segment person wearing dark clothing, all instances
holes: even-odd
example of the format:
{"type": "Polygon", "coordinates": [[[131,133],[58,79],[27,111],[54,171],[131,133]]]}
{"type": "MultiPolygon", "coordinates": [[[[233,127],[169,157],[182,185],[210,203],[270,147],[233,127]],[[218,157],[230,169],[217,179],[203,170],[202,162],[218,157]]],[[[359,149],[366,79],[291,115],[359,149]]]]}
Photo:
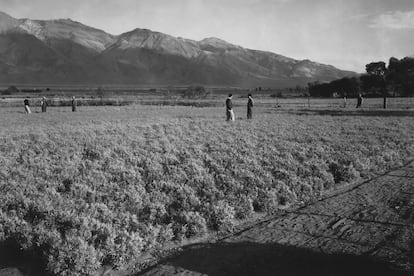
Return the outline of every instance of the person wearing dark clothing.
{"type": "Polygon", "coordinates": [[[232,110],[232,106],[233,107],[231,99],[232,99],[232,95],[230,94],[227,99],[226,102],[226,109],[228,110],[232,110]]]}
{"type": "Polygon", "coordinates": [[[232,101],[232,94],[229,94],[227,99],[226,102],[226,121],[233,121],[235,120],[234,115],[232,101]]]}
{"type": "Polygon", "coordinates": [[[31,113],[29,100],[27,98],[24,100],[25,112],[25,113],[29,114],[31,113]]]}
{"type": "Polygon", "coordinates": [[[47,104],[46,98],[44,96],[41,101],[41,108],[42,112],[46,112],[47,104]]]}
{"type": "Polygon", "coordinates": [[[72,99],[72,112],[75,112],[76,110],[77,104],[75,96],[73,96],[72,99]]]}
{"type": "Polygon", "coordinates": [[[358,94],[357,100],[357,104],[356,108],[360,108],[362,106],[363,100],[362,94],[358,94]]]}
{"type": "Polygon", "coordinates": [[[252,95],[250,94],[248,95],[247,110],[247,119],[252,119],[252,112],[253,104],[252,95]]]}

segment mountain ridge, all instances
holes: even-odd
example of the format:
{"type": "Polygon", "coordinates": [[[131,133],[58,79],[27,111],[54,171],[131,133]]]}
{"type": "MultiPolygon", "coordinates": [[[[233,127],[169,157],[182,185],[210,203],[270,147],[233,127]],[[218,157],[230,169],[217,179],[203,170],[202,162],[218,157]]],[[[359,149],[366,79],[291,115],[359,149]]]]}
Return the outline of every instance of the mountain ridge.
{"type": "Polygon", "coordinates": [[[342,77],[356,75],[356,73],[338,69],[331,65],[322,64],[308,60],[298,60],[271,52],[245,48],[215,37],[209,37],[198,41],[174,36],[146,29],[139,28],[117,35],[113,35],[101,30],[70,19],[41,20],[23,19],[16,19],[0,11],[0,82],[13,82],[88,83],[158,84],[162,85],[179,84],[191,84],[249,86],[259,85],[276,87],[302,85],[315,80],[328,81],[342,77]]]}

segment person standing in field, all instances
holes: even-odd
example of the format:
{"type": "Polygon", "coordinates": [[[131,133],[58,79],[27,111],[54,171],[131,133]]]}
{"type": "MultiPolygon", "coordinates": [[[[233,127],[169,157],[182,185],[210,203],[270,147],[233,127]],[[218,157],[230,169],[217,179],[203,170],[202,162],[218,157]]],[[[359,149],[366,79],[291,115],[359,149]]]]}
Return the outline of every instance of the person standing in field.
{"type": "Polygon", "coordinates": [[[233,110],[232,99],[232,94],[229,94],[227,99],[226,102],[226,121],[234,121],[235,119],[233,110]]]}
{"type": "Polygon", "coordinates": [[[47,104],[46,98],[44,96],[41,101],[41,110],[42,112],[46,112],[47,104]]]}
{"type": "Polygon", "coordinates": [[[72,112],[75,112],[76,111],[77,103],[75,96],[72,96],[72,112]]]}
{"type": "Polygon", "coordinates": [[[253,104],[252,95],[250,94],[248,94],[247,110],[247,119],[252,119],[252,112],[253,104]]]}
{"type": "Polygon", "coordinates": [[[343,107],[346,108],[347,104],[347,97],[348,96],[344,95],[343,100],[343,107]]]}
{"type": "Polygon", "coordinates": [[[24,101],[25,113],[27,114],[31,114],[30,105],[29,100],[26,98],[24,101]]]}
{"type": "Polygon", "coordinates": [[[360,108],[362,106],[363,102],[363,98],[361,93],[359,93],[357,99],[357,104],[356,108],[360,108]]]}

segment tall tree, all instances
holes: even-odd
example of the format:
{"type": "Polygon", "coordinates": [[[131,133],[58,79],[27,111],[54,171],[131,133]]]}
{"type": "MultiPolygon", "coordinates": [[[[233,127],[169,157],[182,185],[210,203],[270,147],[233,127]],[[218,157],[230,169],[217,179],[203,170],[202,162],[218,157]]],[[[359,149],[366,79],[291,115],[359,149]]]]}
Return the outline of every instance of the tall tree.
{"type": "Polygon", "coordinates": [[[371,76],[375,76],[378,79],[380,88],[383,96],[383,108],[385,109],[387,106],[387,96],[385,78],[386,78],[387,70],[385,62],[379,61],[381,62],[373,62],[366,65],[366,70],[367,74],[371,76]]]}
{"type": "Polygon", "coordinates": [[[395,96],[397,90],[399,90],[401,86],[403,76],[402,75],[400,71],[400,62],[397,58],[391,57],[389,61],[387,72],[386,79],[387,88],[392,91],[394,96],[395,96]]]}
{"type": "Polygon", "coordinates": [[[413,95],[414,91],[414,58],[407,57],[400,60],[395,58],[391,58],[389,63],[387,77],[386,75],[386,80],[389,86],[393,89],[399,91],[400,94],[406,96],[413,95]]]}

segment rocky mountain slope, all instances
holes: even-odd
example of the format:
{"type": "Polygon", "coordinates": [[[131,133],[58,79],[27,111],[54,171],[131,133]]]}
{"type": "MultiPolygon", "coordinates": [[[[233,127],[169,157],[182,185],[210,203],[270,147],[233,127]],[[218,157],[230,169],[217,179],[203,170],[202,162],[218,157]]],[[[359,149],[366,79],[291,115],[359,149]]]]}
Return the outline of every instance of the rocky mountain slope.
{"type": "Polygon", "coordinates": [[[69,83],[114,84],[153,84],[157,85],[192,84],[244,86],[254,86],[258,85],[282,87],[291,86],[317,80],[326,81],[354,74],[353,72],[343,71],[329,65],[320,64],[307,60],[297,60],[268,52],[247,49],[216,38],[207,38],[200,41],[174,37],[169,35],[145,29],[137,29],[116,36],[69,19],[47,20],[16,19],[0,11],[0,83],[46,83],[50,84],[69,83]]]}

